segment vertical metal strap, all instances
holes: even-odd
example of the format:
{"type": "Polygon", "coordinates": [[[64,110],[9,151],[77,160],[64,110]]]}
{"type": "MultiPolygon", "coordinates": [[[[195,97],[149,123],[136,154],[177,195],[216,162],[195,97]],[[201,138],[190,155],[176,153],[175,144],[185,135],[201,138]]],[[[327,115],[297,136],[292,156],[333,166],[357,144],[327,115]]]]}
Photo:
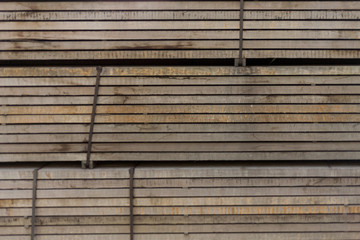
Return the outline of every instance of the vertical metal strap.
{"type": "Polygon", "coordinates": [[[246,60],[243,56],[243,34],[244,16],[244,0],[240,0],[240,5],[239,20],[240,18],[239,27],[239,58],[237,59],[235,59],[235,66],[241,66],[245,67],[246,65],[246,60]]]}
{"type": "Polygon", "coordinates": [[[131,167],[129,170],[130,179],[129,186],[129,204],[130,210],[129,208],[130,224],[130,240],[134,240],[134,179],[135,167],[131,167]]]}
{"type": "Polygon", "coordinates": [[[37,190],[37,184],[38,172],[40,168],[33,170],[33,184],[32,201],[32,210],[31,227],[31,240],[35,240],[35,233],[36,215],[36,208],[37,190]]]}
{"type": "Polygon", "coordinates": [[[100,66],[96,68],[97,70],[96,82],[95,87],[94,97],[92,111],[90,127],[88,141],[87,154],[86,159],[86,163],[81,167],[86,168],[93,168],[93,164],[90,160],[92,147],[92,141],[94,126],[95,118],[96,114],[96,110],[98,99],[99,88],[102,69],[100,66]]]}

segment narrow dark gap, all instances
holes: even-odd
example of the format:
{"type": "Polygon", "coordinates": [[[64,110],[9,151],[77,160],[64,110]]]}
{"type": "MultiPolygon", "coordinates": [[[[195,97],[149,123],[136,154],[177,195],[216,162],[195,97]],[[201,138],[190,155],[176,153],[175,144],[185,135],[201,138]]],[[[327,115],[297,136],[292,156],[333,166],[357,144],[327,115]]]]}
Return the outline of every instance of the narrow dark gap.
{"type": "MultiPolygon", "coordinates": [[[[39,66],[52,66],[56,67],[63,66],[234,66],[234,59],[114,59],[102,59],[100,60],[0,60],[0,67],[16,67],[20,66],[24,67],[39,66]]],[[[247,59],[247,66],[325,66],[360,65],[360,59],[287,59],[279,58],[277,59],[247,59]]]]}

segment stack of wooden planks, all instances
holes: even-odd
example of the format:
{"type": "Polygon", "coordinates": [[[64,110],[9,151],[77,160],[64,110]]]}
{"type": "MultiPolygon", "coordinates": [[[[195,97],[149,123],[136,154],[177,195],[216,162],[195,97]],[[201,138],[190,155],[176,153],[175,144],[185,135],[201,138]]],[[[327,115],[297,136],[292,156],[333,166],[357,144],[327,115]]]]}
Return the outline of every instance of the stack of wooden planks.
{"type": "MultiPolygon", "coordinates": [[[[231,240],[282,239],[293,240],[297,239],[308,240],[320,239],[327,240],[358,240],[360,232],[360,199],[358,195],[360,179],[360,166],[355,164],[350,166],[338,164],[305,164],[299,165],[283,164],[264,164],[260,166],[249,164],[198,164],[167,165],[141,164],[135,168],[134,189],[134,231],[136,240],[184,240],[210,240],[227,239],[231,240]]],[[[67,239],[86,240],[102,240],[129,239],[129,166],[99,164],[97,168],[92,170],[85,170],[75,166],[52,165],[43,167],[38,171],[36,208],[35,215],[35,231],[37,240],[63,240],[67,239]]],[[[0,169],[0,240],[28,240],[31,227],[31,218],[33,171],[36,167],[9,167],[0,169]]]]}
{"type": "Polygon", "coordinates": [[[0,3],[0,42],[0,60],[58,60],[81,59],[203,59],[239,58],[240,28],[243,24],[243,58],[359,58],[360,40],[360,9],[358,1],[245,1],[243,21],[240,21],[240,1],[91,1],[86,3],[79,1],[62,1],[40,2],[7,1],[0,3]]]}
{"type": "MultiPolygon", "coordinates": [[[[246,161],[271,160],[275,161],[296,160],[359,160],[360,114],[360,66],[316,66],[280,67],[104,67],[101,72],[90,161],[231,161],[235,160],[246,161]]],[[[88,145],[89,133],[97,72],[95,67],[37,67],[29,68],[0,68],[0,123],[1,162],[85,161],[88,145]]]]}
{"type": "MultiPolygon", "coordinates": [[[[128,239],[129,233],[129,172],[127,167],[110,167],[87,170],[81,169],[77,166],[55,166],[42,167],[38,172],[37,182],[36,215],[36,240],[49,239],[53,240],[104,239],[128,239]]],[[[33,178],[33,171],[39,167],[15,167],[0,168],[0,240],[28,240],[31,233],[33,178]]]]}

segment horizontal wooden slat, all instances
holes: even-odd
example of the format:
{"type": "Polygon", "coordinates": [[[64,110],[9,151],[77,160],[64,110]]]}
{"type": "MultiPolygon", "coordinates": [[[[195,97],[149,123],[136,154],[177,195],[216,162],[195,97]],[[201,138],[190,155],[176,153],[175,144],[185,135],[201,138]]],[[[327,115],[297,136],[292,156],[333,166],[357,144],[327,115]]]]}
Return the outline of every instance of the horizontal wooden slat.
{"type": "MultiPolygon", "coordinates": [[[[239,3],[235,1],[229,1],[226,5],[219,1],[204,1],[167,2],[153,1],[150,4],[143,1],[136,2],[126,1],[120,3],[116,2],[99,3],[95,2],[90,3],[84,6],[82,2],[76,1],[70,4],[62,2],[53,3],[39,2],[41,3],[33,2],[16,2],[12,3],[6,2],[1,4],[2,10],[52,10],[55,8],[58,10],[146,10],[170,10],[172,9],[177,10],[181,9],[186,10],[200,9],[219,10],[230,10],[239,9],[239,3]]],[[[344,2],[334,1],[295,1],[291,2],[271,1],[258,1],[254,2],[248,2],[245,9],[256,9],[271,10],[282,9],[280,10],[293,9],[309,10],[324,9],[328,10],[335,9],[341,9],[356,10],[356,1],[348,1],[344,2]]]]}
{"type": "MultiPolygon", "coordinates": [[[[135,51],[121,50],[114,50],[110,51],[41,51],[41,55],[38,51],[34,51],[20,52],[16,51],[12,52],[0,52],[0,59],[7,60],[55,60],[78,59],[210,59],[223,59],[236,58],[239,54],[238,50],[163,50],[159,51],[153,50],[139,50],[135,51]]],[[[355,50],[244,50],[244,57],[249,58],[322,58],[337,59],[342,58],[353,59],[360,58],[359,51],[355,50]]]]}
{"type": "MultiPolygon", "coordinates": [[[[346,222],[359,222],[359,215],[319,215],[313,214],[311,215],[285,215],[281,216],[271,215],[223,215],[215,217],[211,216],[164,216],[134,216],[135,222],[138,224],[187,224],[185,223],[192,224],[203,223],[207,224],[246,223],[311,223],[323,223],[346,222]]],[[[100,225],[107,224],[128,224],[129,220],[127,216],[102,216],[64,217],[58,216],[60,217],[37,217],[36,222],[39,224],[50,226],[71,224],[72,225],[91,225],[96,224],[100,225]]],[[[7,226],[24,226],[29,220],[22,217],[8,217],[6,218],[0,218],[1,224],[7,226]]]]}
{"type": "MultiPolygon", "coordinates": [[[[187,206],[202,206],[221,205],[232,206],[245,205],[243,206],[252,205],[313,205],[314,201],[321,205],[332,204],[344,204],[344,202],[348,204],[359,204],[358,196],[340,196],[342,197],[334,196],[329,197],[323,196],[311,196],[281,197],[277,196],[275,197],[194,197],[190,198],[186,197],[168,198],[138,198],[133,201],[137,207],[148,207],[155,206],[162,207],[166,206],[177,207],[186,205],[187,206]]],[[[65,199],[38,199],[37,202],[38,207],[101,207],[99,206],[108,207],[125,207],[129,205],[129,198],[113,198],[109,199],[105,198],[90,198],[85,200],[77,198],[67,198],[65,199]]],[[[26,207],[30,208],[32,205],[31,199],[1,199],[0,202],[1,206],[10,208],[19,207],[26,207]]]]}
{"type": "MultiPolygon", "coordinates": [[[[217,124],[166,124],[95,124],[94,128],[96,132],[100,133],[104,132],[117,133],[123,132],[132,133],[140,132],[138,133],[164,132],[168,133],[177,132],[248,132],[360,132],[360,125],[356,123],[283,123],[279,124],[275,123],[269,124],[259,123],[255,124],[249,123],[231,123],[223,124],[219,123],[217,124]]],[[[89,130],[89,126],[85,124],[57,124],[44,126],[34,125],[5,125],[0,126],[3,133],[10,134],[19,133],[17,134],[34,133],[87,133],[89,130]]]]}
{"type": "MultiPolygon", "coordinates": [[[[144,40],[142,41],[77,41],[55,42],[39,42],[27,41],[5,42],[0,47],[0,51],[14,51],[26,49],[27,50],[56,50],[60,49],[65,50],[77,50],[81,49],[86,50],[113,50],[120,49],[137,50],[141,49],[148,50],[157,49],[161,50],[168,49],[236,49],[238,46],[238,40],[195,40],[191,41],[187,40],[179,41],[180,40],[172,41],[154,41],[144,40]]],[[[271,40],[267,41],[261,40],[243,40],[243,49],[324,49],[360,49],[360,41],[344,40],[335,41],[333,40],[320,40],[316,41],[310,40],[271,40]]]]}
{"type": "MultiPolygon", "coordinates": [[[[143,31],[132,30],[120,31],[105,31],[100,33],[96,31],[79,30],[75,31],[70,30],[62,31],[46,31],[42,30],[32,31],[24,31],[20,33],[15,31],[9,31],[3,32],[0,36],[1,40],[15,41],[24,40],[44,40],[48,41],[53,40],[125,40],[152,40],[175,39],[181,40],[200,39],[226,39],[231,40],[238,39],[239,35],[238,30],[222,30],[206,29],[206,31],[190,29],[186,31],[179,30],[168,32],[170,31],[156,31],[158,30],[146,31],[146,35],[143,31]]],[[[313,31],[305,30],[273,30],[269,31],[265,29],[263,30],[250,30],[244,29],[244,39],[298,39],[320,39],[355,40],[359,39],[360,33],[356,30],[349,29],[345,30],[340,28],[336,30],[319,30],[313,31]]]]}
{"type": "MultiPolygon", "coordinates": [[[[318,94],[326,94],[330,95],[335,94],[360,94],[360,86],[321,86],[317,85],[315,86],[246,86],[203,86],[199,87],[195,86],[162,86],[126,87],[102,87],[99,91],[100,95],[169,95],[173,94],[176,95],[259,95],[272,94],[276,95],[280,94],[285,95],[292,95],[301,93],[305,95],[318,94]]],[[[5,87],[0,89],[0,96],[25,96],[32,95],[49,96],[53,95],[57,96],[62,95],[91,95],[94,91],[94,87],[44,87],[34,88],[18,87],[14,88],[10,87],[5,87]]]]}
{"type": "MultiPolygon", "coordinates": [[[[340,140],[345,141],[359,141],[360,133],[290,133],[286,134],[278,133],[181,133],[175,134],[157,133],[147,134],[139,133],[127,134],[123,133],[109,134],[94,134],[93,142],[208,142],[212,141],[219,142],[256,142],[260,140],[263,142],[288,141],[334,141],[336,142],[340,140]]],[[[30,135],[26,134],[20,135],[14,135],[0,136],[0,143],[35,143],[39,142],[43,143],[58,142],[87,142],[87,135],[73,134],[32,134],[30,135]]]]}
{"type": "MultiPolygon", "coordinates": [[[[45,21],[54,20],[58,21],[85,20],[147,20],[151,19],[156,20],[187,20],[192,19],[201,20],[208,19],[210,20],[239,19],[239,12],[235,10],[225,10],[217,9],[217,11],[195,10],[188,11],[180,10],[156,11],[157,12],[142,10],[133,11],[129,10],[118,13],[122,10],[109,11],[99,10],[89,13],[85,11],[60,11],[56,12],[48,11],[36,11],[36,14],[25,14],[29,11],[7,11],[0,12],[0,20],[13,21],[45,21]]],[[[249,10],[245,8],[244,15],[244,20],[257,20],[262,19],[273,20],[271,19],[286,20],[292,19],[296,20],[301,19],[307,20],[312,19],[326,20],[325,19],[333,20],[337,19],[342,20],[347,19],[352,20],[360,18],[360,14],[359,11],[345,11],[337,9],[323,11],[319,10],[308,9],[308,11],[284,10],[278,11],[274,10],[270,11],[254,10],[249,10]]],[[[249,1],[245,7],[250,3],[249,1]]]]}
{"type": "MultiPolygon", "coordinates": [[[[234,115],[221,115],[201,114],[193,115],[189,114],[189,115],[149,115],[142,116],[136,115],[116,115],[98,116],[95,123],[181,123],[223,123],[230,122],[228,123],[243,122],[252,122],[256,123],[261,122],[360,122],[360,115],[356,114],[300,114],[294,115],[280,114],[268,115],[264,114],[234,115]]],[[[29,115],[12,115],[10,116],[0,116],[0,123],[10,124],[39,123],[90,123],[90,115],[39,115],[35,116],[29,115]]]]}
{"type": "MultiPolygon", "coordinates": [[[[325,113],[360,113],[360,105],[335,105],[256,105],[252,106],[244,105],[246,106],[230,105],[182,105],[178,106],[168,105],[144,105],[130,106],[126,105],[122,106],[97,106],[96,110],[97,114],[141,114],[145,113],[168,114],[213,113],[226,113],[224,114],[240,113],[316,113],[320,112],[325,113]]],[[[26,107],[20,106],[2,106],[0,109],[0,114],[5,115],[35,115],[42,114],[46,115],[55,114],[91,114],[91,106],[30,106],[26,107]]]]}
{"type": "MultiPolygon", "coordinates": [[[[275,143],[207,143],[203,143],[164,143],[160,144],[154,143],[94,143],[92,147],[92,152],[229,152],[238,152],[251,151],[255,152],[278,151],[357,151],[359,148],[359,142],[339,142],[297,143],[287,143],[283,142],[275,143]]],[[[87,144],[43,144],[32,144],[29,143],[25,144],[8,144],[4,145],[4,149],[0,149],[0,153],[57,153],[80,152],[86,152],[87,144]]]]}
{"type": "MultiPolygon", "coordinates": [[[[360,75],[360,68],[357,66],[298,66],[293,68],[286,66],[256,66],[240,68],[230,67],[208,67],[204,66],[194,67],[183,67],[179,66],[163,67],[153,66],[155,67],[137,66],[133,67],[104,67],[101,76],[125,76],[129,77],[136,76],[170,76],[172,77],[181,76],[246,76],[250,75],[257,76],[261,75],[270,76],[294,75],[303,76],[325,75],[326,76],[339,76],[360,75]]],[[[36,77],[47,77],[54,76],[58,77],[63,76],[79,77],[80,76],[84,77],[91,76],[96,77],[96,69],[93,67],[38,67],[34,68],[14,67],[5,67],[0,69],[0,77],[36,77]]]]}
{"type": "MultiPolygon", "coordinates": [[[[333,103],[342,104],[351,104],[360,103],[358,95],[334,95],[317,94],[313,95],[243,95],[231,96],[232,95],[217,96],[196,95],[190,96],[154,96],[100,96],[98,100],[98,104],[191,104],[195,102],[198,104],[212,104],[210,103],[219,104],[335,104],[333,103]]],[[[47,97],[0,97],[0,104],[7,105],[57,105],[60,103],[64,105],[86,105],[91,104],[93,97],[88,96],[60,97],[47,97]]]]}

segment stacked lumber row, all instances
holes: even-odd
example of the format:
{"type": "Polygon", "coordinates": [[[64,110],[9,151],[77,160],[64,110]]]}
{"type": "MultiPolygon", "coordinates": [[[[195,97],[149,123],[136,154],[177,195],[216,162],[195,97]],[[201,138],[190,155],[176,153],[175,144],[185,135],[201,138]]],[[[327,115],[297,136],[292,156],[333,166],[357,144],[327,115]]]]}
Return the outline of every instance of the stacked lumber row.
{"type": "MultiPolygon", "coordinates": [[[[7,60],[109,59],[160,59],[239,58],[240,19],[240,1],[101,1],[84,3],[80,1],[24,2],[0,2],[0,26],[1,32],[0,59],[7,60]]],[[[243,57],[248,58],[359,58],[360,40],[360,9],[358,1],[245,1],[243,33],[243,57]]]]}
{"type": "Polygon", "coordinates": [[[91,120],[92,106],[94,98],[96,75],[96,69],[92,67],[86,68],[61,68],[18,67],[14,68],[1,68],[0,81],[0,116],[1,120],[0,133],[0,153],[17,153],[12,155],[0,154],[1,161],[23,162],[28,161],[85,161],[89,134],[89,127],[91,120]],[[52,153],[50,156],[45,153],[52,153]]]}
{"type": "MultiPolygon", "coordinates": [[[[293,240],[297,239],[310,240],[358,240],[360,233],[360,205],[359,186],[360,166],[354,164],[346,165],[271,165],[227,164],[215,165],[195,164],[159,166],[141,165],[135,169],[134,230],[136,240],[164,240],[173,239],[208,240],[227,239],[231,240],[282,239],[293,240]]],[[[59,240],[72,239],[102,240],[129,239],[129,175],[127,166],[100,166],[93,170],[84,170],[68,166],[55,166],[45,167],[39,170],[36,210],[36,240],[59,240]]],[[[29,239],[29,220],[31,202],[32,168],[5,168],[1,170],[0,239],[13,240],[29,239]]]]}
{"type": "MultiPolygon", "coordinates": [[[[232,161],[335,160],[359,160],[360,123],[360,66],[305,67],[248,67],[244,68],[226,67],[106,67],[102,69],[91,153],[91,161],[209,161],[213,160],[232,161]]],[[[0,98],[1,110],[0,162],[85,161],[86,157],[96,72],[96,68],[4,68],[0,69],[0,98]]]]}
{"type": "MultiPolygon", "coordinates": [[[[38,170],[37,188],[35,232],[37,240],[88,239],[128,239],[129,234],[129,173],[128,168],[110,168],[101,168],[89,170],[79,169],[79,166],[49,166],[38,170]]],[[[3,167],[0,171],[0,240],[28,240],[31,233],[33,177],[33,171],[40,167],[18,167],[3,167]]]]}

